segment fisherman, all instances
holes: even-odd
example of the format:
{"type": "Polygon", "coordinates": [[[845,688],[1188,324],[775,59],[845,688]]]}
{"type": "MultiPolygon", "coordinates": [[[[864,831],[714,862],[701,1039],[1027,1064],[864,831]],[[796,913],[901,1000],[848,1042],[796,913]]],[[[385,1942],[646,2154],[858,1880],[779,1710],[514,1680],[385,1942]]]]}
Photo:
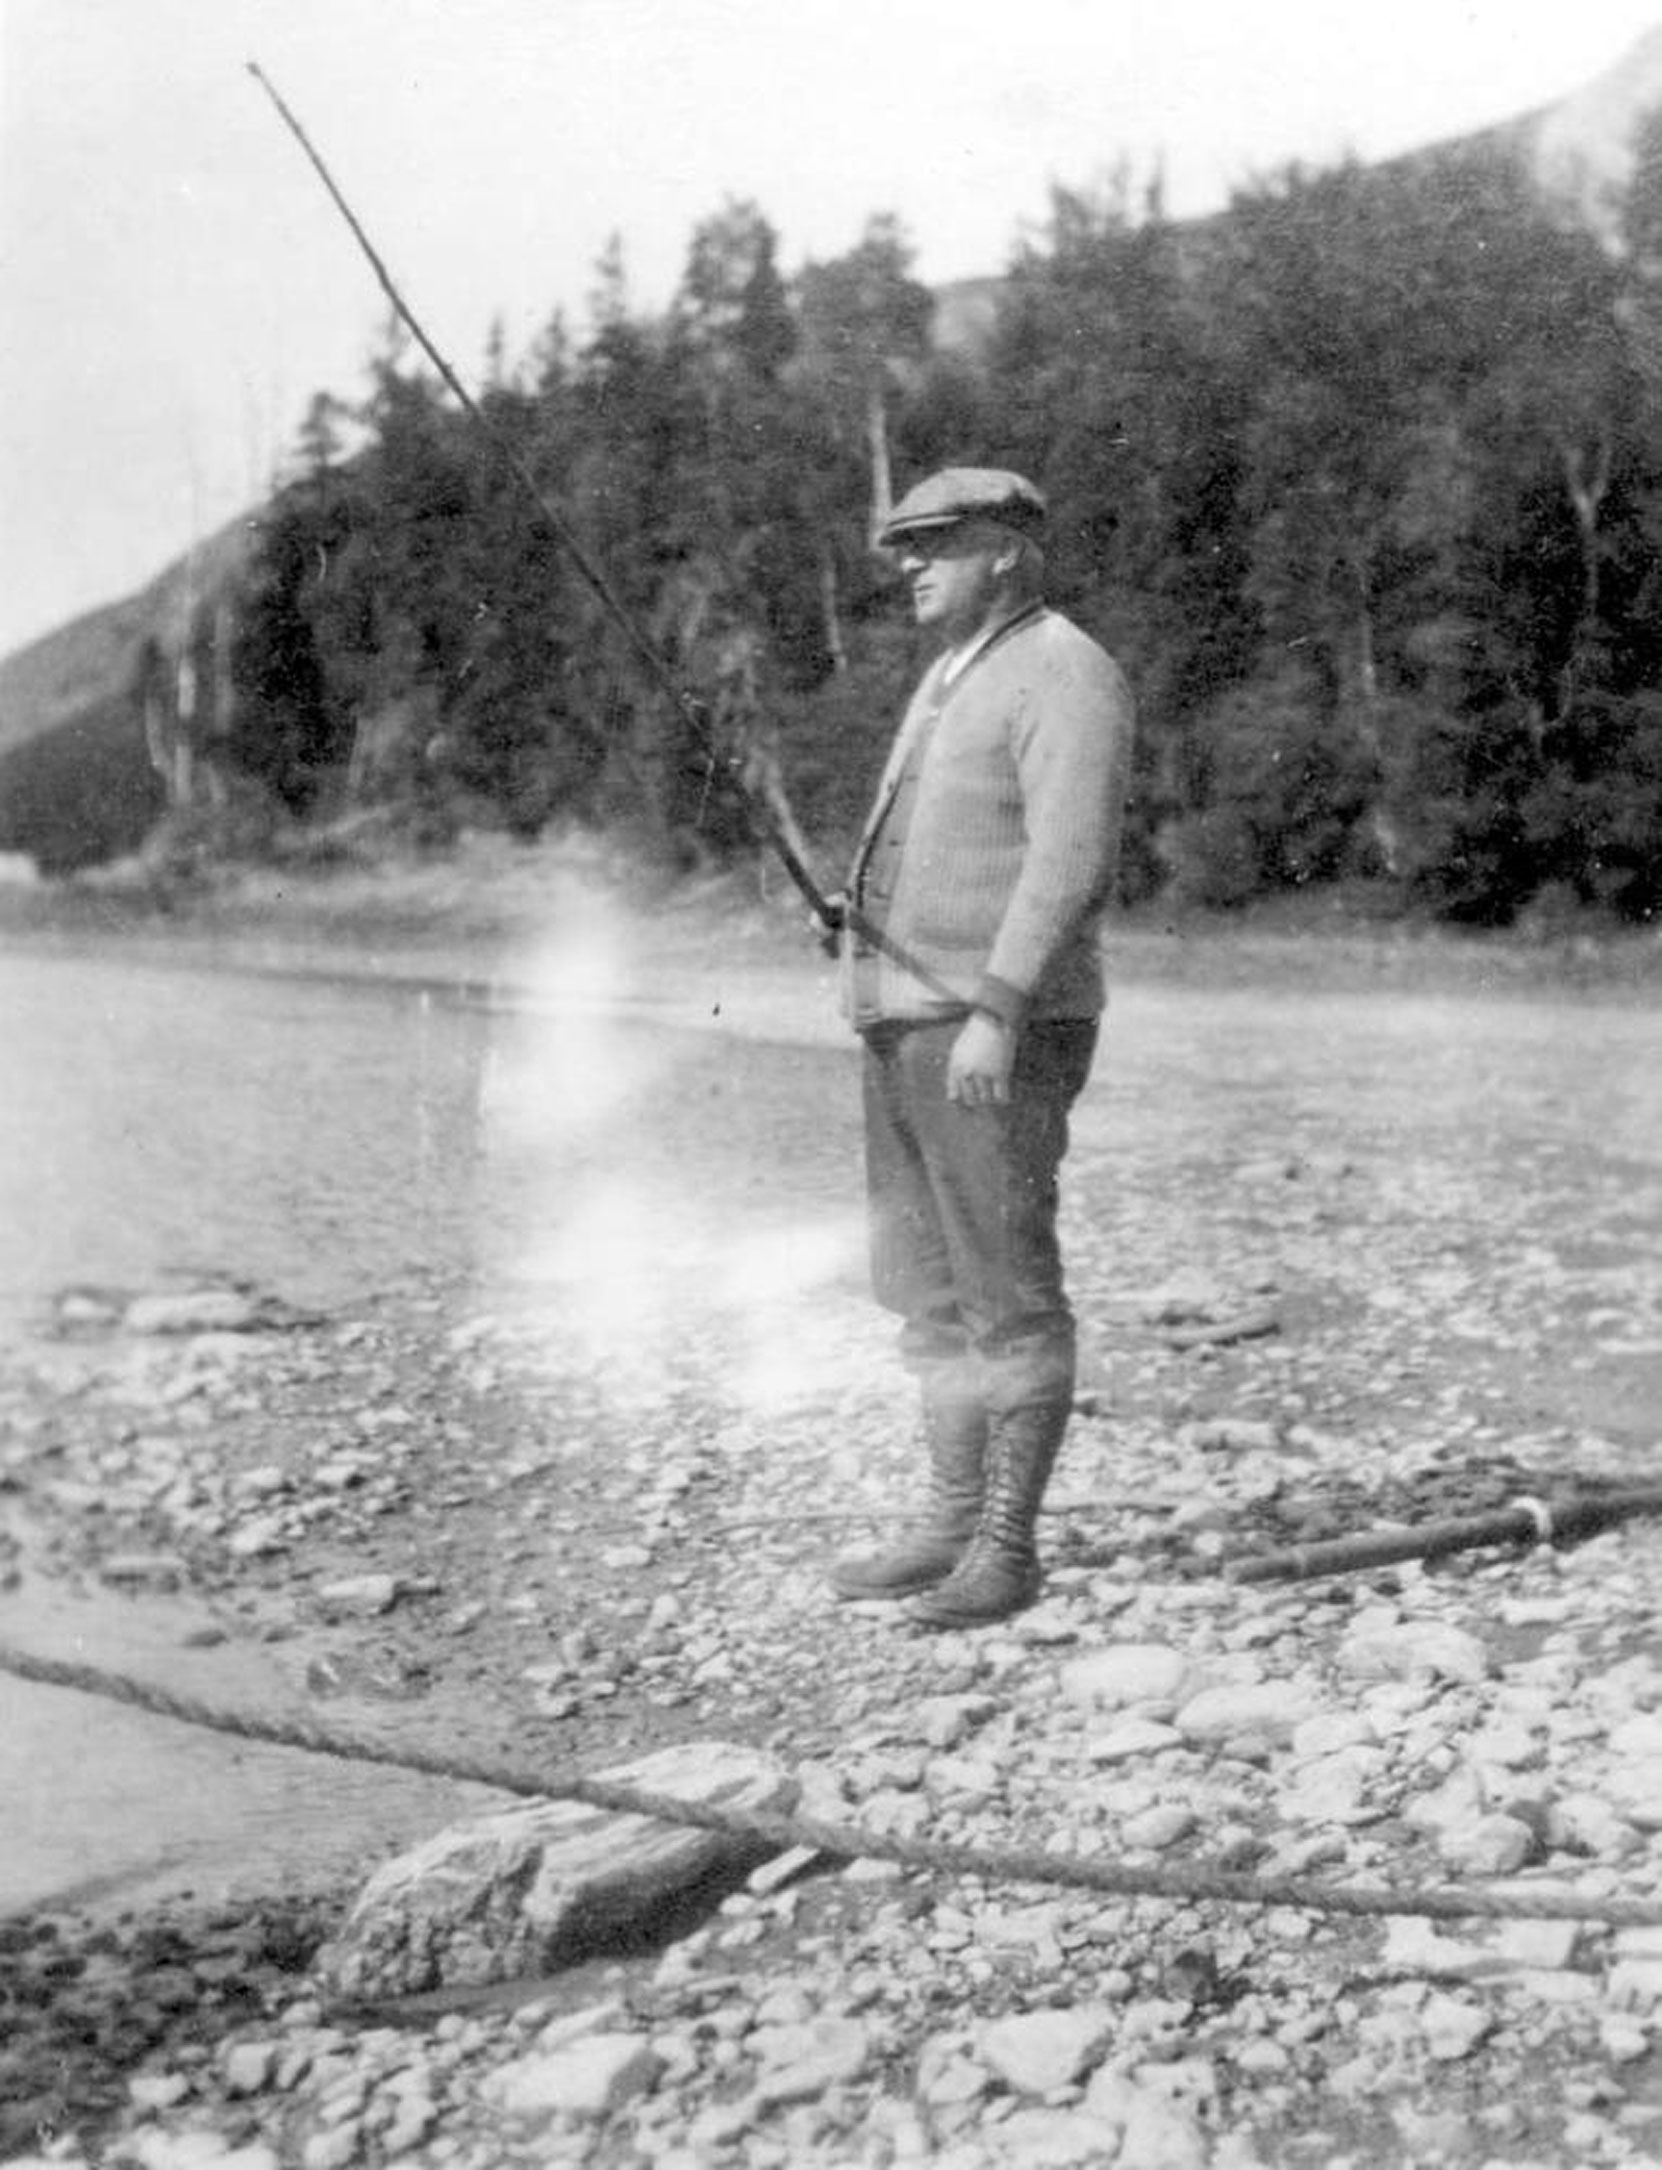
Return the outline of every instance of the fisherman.
{"type": "Polygon", "coordinates": [[[966,1628],[1000,1620],[1032,1604],[1041,1589],[1036,1520],[1072,1409],[1077,1351],[1057,1236],[1058,1182],[1071,1108],[1090,1071],[1104,1000],[1099,925],[1113,889],[1133,730],[1133,705],[1122,671],[1098,644],[1042,600],[1044,499],[1027,479],[1003,470],[950,467],[916,484],[880,531],[909,584],[915,621],[943,644],[907,708],[836,912],[845,1010],[861,1039],[870,1248],[874,1295],[901,1319],[901,1359],[919,1384],[929,1486],[923,1517],[888,1547],[836,1560],[832,1585],[843,1598],[909,1600],[909,1616],[932,1628],[966,1628]]]}

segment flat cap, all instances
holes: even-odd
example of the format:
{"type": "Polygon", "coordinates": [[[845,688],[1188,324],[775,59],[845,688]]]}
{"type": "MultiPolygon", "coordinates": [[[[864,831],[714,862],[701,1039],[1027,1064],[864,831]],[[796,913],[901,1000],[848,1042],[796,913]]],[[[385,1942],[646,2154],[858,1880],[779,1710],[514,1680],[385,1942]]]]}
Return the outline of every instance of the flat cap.
{"type": "Polygon", "coordinates": [[[943,469],[918,483],[902,497],[879,532],[878,541],[885,546],[896,542],[909,533],[945,528],[967,518],[984,518],[1030,532],[1043,526],[1047,506],[1041,493],[1023,477],[1011,471],[985,468],[954,467],[943,469]]]}

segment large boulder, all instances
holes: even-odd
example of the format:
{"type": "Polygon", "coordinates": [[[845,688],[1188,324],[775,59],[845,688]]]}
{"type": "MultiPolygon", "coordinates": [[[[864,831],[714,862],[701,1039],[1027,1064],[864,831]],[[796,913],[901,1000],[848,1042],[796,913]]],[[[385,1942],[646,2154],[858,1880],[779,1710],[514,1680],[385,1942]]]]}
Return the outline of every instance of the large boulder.
{"type": "MultiPolygon", "coordinates": [[[[775,1849],[750,1837],[564,1801],[531,1801],[456,1825],[386,1864],[366,1883],[338,1934],[318,1955],[315,1968],[325,1990],[339,1998],[375,2001],[451,1986],[484,1984],[542,1974],[672,1922],[700,1896],[726,1889],[775,1849]]],[[[777,1764],[749,1749],[717,1741],[670,1747],[598,1775],[608,1783],[740,1811],[782,1811],[792,1803],[793,1783],[777,1764]]]]}

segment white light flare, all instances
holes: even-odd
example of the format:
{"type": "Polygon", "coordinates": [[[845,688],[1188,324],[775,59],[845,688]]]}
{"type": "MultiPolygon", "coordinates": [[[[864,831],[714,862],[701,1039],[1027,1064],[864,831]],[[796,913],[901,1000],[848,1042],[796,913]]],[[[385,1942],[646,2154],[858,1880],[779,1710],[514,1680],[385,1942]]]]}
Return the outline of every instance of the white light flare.
{"type": "MultiPolygon", "coordinates": [[[[780,1169],[780,1201],[756,1204],[724,1194],[707,1167],[665,1148],[654,1107],[670,1110],[686,1023],[656,1031],[641,1006],[638,943],[625,917],[590,891],[560,899],[560,923],[533,961],[527,1003],[502,1020],[488,1061],[481,1100],[485,1154],[516,1235],[514,1255],[504,1262],[523,1330],[525,1297],[535,1306],[535,1359],[551,1376],[577,1371],[621,1403],[702,1390],[725,1411],[776,1408],[846,1388],[863,1368],[847,1337],[865,1236],[857,1200],[839,1214],[791,1209],[789,1168],[780,1169]]],[[[765,1059],[735,1040],[734,1063],[765,1059]]]]}

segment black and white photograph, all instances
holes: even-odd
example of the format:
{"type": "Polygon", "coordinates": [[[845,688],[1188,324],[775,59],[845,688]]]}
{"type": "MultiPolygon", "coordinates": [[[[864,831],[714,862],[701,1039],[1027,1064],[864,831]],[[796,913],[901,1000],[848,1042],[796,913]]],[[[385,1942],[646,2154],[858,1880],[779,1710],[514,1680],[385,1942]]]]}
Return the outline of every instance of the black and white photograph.
{"type": "Polygon", "coordinates": [[[1146,10],[1062,0],[0,0],[0,2166],[96,2170],[1662,2170],[1662,0],[1185,0],[1146,10]]]}

